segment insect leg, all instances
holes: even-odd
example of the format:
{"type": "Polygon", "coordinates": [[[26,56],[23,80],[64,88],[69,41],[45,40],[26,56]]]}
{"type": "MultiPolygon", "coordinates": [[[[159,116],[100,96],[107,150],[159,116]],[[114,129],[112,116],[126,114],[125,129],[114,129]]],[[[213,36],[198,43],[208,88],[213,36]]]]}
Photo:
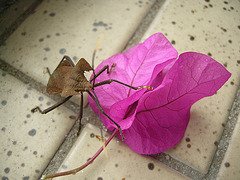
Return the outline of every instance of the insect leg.
{"type": "Polygon", "coordinates": [[[51,73],[48,67],[46,67],[47,72],[49,75],[50,78],[51,74],[51,73]]]}
{"type": "Polygon", "coordinates": [[[102,74],[106,69],[108,74],[111,70],[116,64],[112,64],[111,68],[109,68],[109,65],[105,65],[95,76],[94,74],[94,77],[90,79],[90,83],[91,82],[94,80],[101,74],[102,74]]]}
{"type": "Polygon", "coordinates": [[[33,113],[37,111],[38,111],[42,114],[46,114],[54,109],[58,107],[70,99],[72,96],[68,96],[68,97],[57,103],[42,111],[38,106],[32,109],[31,112],[33,113]]]}
{"type": "Polygon", "coordinates": [[[122,141],[125,139],[123,135],[123,133],[119,124],[118,124],[112,119],[104,112],[102,107],[101,106],[97,97],[94,91],[90,91],[93,92],[91,94],[89,90],[88,92],[87,90],[88,93],[95,102],[99,110],[100,111],[111,121],[116,125],[119,130],[120,134],[122,138],[122,141]]]}
{"type": "Polygon", "coordinates": [[[79,127],[77,135],[81,134],[80,133],[81,127],[81,121],[83,114],[83,92],[80,91],[81,95],[80,106],[79,116],[78,114],[77,120],[79,120],[79,127]]]}
{"type": "Polygon", "coordinates": [[[135,90],[140,89],[145,89],[145,88],[150,90],[154,89],[150,86],[141,86],[135,87],[124,83],[114,79],[108,79],[110,80],[106,80],[98,83],[93,86],[95,87],[100,86],[105,84],[109,84],[113,82],[115,82],[123,85],[135,90]]]}

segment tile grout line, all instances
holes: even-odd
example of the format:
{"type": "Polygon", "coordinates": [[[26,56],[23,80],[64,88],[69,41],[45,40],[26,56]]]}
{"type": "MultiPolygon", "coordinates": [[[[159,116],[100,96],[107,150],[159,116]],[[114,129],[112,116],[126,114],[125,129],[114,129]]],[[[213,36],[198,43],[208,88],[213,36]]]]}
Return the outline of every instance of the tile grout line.
{"type": "MultiPolygon", "coordinates": [[[[74,131],[77,127],[78,122],[76,122],[64,141],[55,154],[42,174],[47,174],[56,172],[56,170],[60,167],[61,163],[65,158],[68,152],[71,148],[73,144],[76,140],[76,137],[74,131]],[[65,141],[71,141],[71,145],[63,149],[65,149],[64,153],[59,153],[59,150],[68,143],[65,141]],[[61,159],[59,163],[59,155],[61,159]]],[[[59,96],[54,96],[46,94],[46,86],[39,82],[38,82],[29,76],[17,69],[12,66],[0,58],[0,69],[1,69],[26,84],[33,88],[39,92],[49,97],[55,101],[58,101],[62,98],[59,96]]],[[[152,6],[147,14],[143,19],[141,23],[131,38],[130,38],[123,51],[139,43],[141,39],[156,15],[158,11],[166,0],[157,0],[152,6]]],[[[192,168],[164,153],[151,156],[169,167],[185,175],[192,177],[191,173],[195,176],[202,177],[203,175],[199,172],[192,168]],[[181,169],[185,169],[185,174],[178,170],[181,169]],[[166,157],[164,160],[163,156],[166,157]],[[180,165],[182,166],[180,169],[180,165]],[[189,171],[190,176],[188,174],[189,171]]],[[[78,105],[75,103],[69,101],[65,103],[64,102],[64,106],[76,113],[78,112],[78,105]]],[[[14,24],[10,27],[16,27],[14,24]]],[[[16,24],[19,25],[22,21],[16,24]]]]}
{"type": "MultiPolygon", "coordinates": [[[[47,166],[43,172],[45,174],[51,174],[56,172],[67,155],[73,145],[77,139],[77,132],[79,125],[79,121],[76,121],[72,128],[70,130],[66,137],[62,143],[59,147],[55,154],[49,162],[47,166]]],[[[39,82],[38,82],[29,76],[12,66],[0,58],[0,69],[17,79],[24,83],[25,84],[48,97],[57,102],[58,102],[63,98],[59,95],[49,95],[46,91],[46,86],[39,82]]],[[[79,113],[79,105],[71,101],[68,101],[63,104],[63,106],[77,114],[79,113]]],[[[96,115],[94,113],[89,106],[84,109],[83,115],[82,122],[83,125],[83,121],[86,116],[86,114],[92,114],[96,115]]],[[[100,121],[95,122],[94,120],[90,119],[89,121],[90,123],[96,125],[94,126],[100,127],[100,121]]]]}
{"type": "Polygon", "coordinates": [[[229,143],[231,139],[234,130],[237,123],[238,117],[240,113],[240,86],[239,86],[232,105],[226,124],[220,139],[219,138],[219,143],[217,148],[215,152],[210,166],[207,173],[205,174],[204,174],[197,170],[185,164],[184,163],[173,158],[169,155],[163,152],[163,153],[158,154],[154,155],[149,155],[154,158],[158,160],[169,167],[193,179],[216,179],[224,157],[228,149],[229,143]]]}
{"type": "MultiPolygon", "coordinates": [[[[21,71],[12,66],[0,58],[0,69],[6,72],[30,87],[33,88],[39,92],[54,100],[55,101],[59,101],[63,98],[59,95],[50,95],[47,93],[46,92],[46,86],[39,82],[38,82],[32,78],[21,71]]],[[[77,110],[78,105],[76,103],[69,101],[63,104],[69,109],[73,111],[74,113],[78,113],[78,108],[77,110]]]]}
{"type": "MultiPolygon", "coordinates": [[[[53,157],[49,162],[49,164],[44,171],[43,174],[48,174],[55,173],[58,169],[60,166],[62,161],[63,161],[70,150],[72,146],[77,139],[75,130],[78,129],[78,122],[75,122],[75,123],[69,132],[66,138],[60,146],[53,157]],[[63,149],[65,150],[60,150],[63,149]]],[[[58,101],[62,98],[58,95],[54,95],[54,96],[46,94],[46,87],[42,83],[38,82],[29,76],[12,66],[0,58],[0,69],[11,75],[25,84],[43,94],[47,96],[55,101],[58,101]]],[[[172,169],[177,171],[182,174],[192,178],[197,176],[198,177],[202,177],[205,175],[200,172],[185,164],[173,158],[169,155],[165,153],[159,153],[161,154],[151,155],[149,156],[159,161],[172,169]]],[[[63,106],[76,113],[78,113],[78,107],[79,107],[76,103],[68,101],[69,102],[64,103],[63,106]]],[[[90,107],[83,109],[88,112],[87,115],[91,111],[90,107]]]]}
{"type": "Polygon", "coordinates": [[[202,178],[206,175],[191,167],[176,159],[175,159],[168,154],[161,152],[163,153],[152,155],[149,156],[152,157],[157,160],[164,164],[170,168],[178,172],[183,175],[184,175],[193,179],[204,179],[202,178]]]}
{"type": "Polygon", "coordinates": [[[0,35],[0,45],[4,45],[5,44],[5,40],[18,28],[21,24],[30,14],[34,12],[34,11],[38,6],[39,5],[41,4],[43,0],[34,0],[36,1],[32,3],[32,5],[25,10],[10,26],[0,35]]]}
{"type": "MultiPolygon", "coordinates": [[[[60,167],[61,163],[65,158],[68,152],[71,148],[73,144],[76,140],[76,137],[73,129],[77,129],[77,121],[70,131],[66,138],[53,157],[50,161],[48,166],[46,168],[43,173],[44,174],[54,173],[60,167]],[[63,153],[59,153],[60,149],[62,149],[66,144],[69,147],[65,147],[63,153]],[[70,146],[67,142],[71,141],[70,146]],[[59,161],[59,155],[62,158],[59,161]]],[[[12,66],[0,58],[0,69],[1,69],[26,84],[33,88],[39,92],[49,97],[55,101],[58,101],[62,98],[59,96],[54,96],[46,94],[46,86],[38,82],[29,76],[17,69],[12,66]]],[[[123,51],[139,43],[139,42],[145,33],[156,15],[158,11],[162,6],[166,0],[157,0],[152,6],[147,14],[143,19],[141,23],[135,32],[126,45],[123,51]]],[[[201,173],[179,161],[176,160],[170,156],[165,154],[166,153],[162,153],[152,157],[158,160],[166,165],[171,168],[181,173],[183,172],[179,171],[180,164],[182,166],[180,169],[185,169],[185,175],[189,176],[188,172],[199,177],[203,176],[201,173]],[[164,159],[163,156],[168,158],[164,159]]],[[[65,103],[64,102],[64,106],[76,113],[78,112],[78,105],[75,103],[69,101],[65,103]]],[[[86,110],[89,111],[91,110],[86,110]]]]}
{"type": "Polygon", "coordinates": [[[232,135],[237,123],[239,114],[240,114],[240,86],[239,86],[232,105],[226,124],[220,139],[218,145],[217,149],[215,153],[211,164],[208,172],[205,177],[207,179],[216,179],[220,168],[226,152],[227,152],[229,145],[229,143],[231,140],[232,135]]]}
{"type": "MultiPolygon", "coordinates": [[[[234,129],[240,112],[240,85],[237,92],[235,96],[233,104],[227,121],[221,137],[219,141],[218,147],[215,152],[213,159],[207,173],[205,174],[185,164],[184,163],[173,158],[169,155],[163,152],[163,153],[158,154],[154,155],[150,155],[150,156],[182,174],[187,176],[193,179],[214,179],[216,178],[220,168],[223,159],[226,152],[234,129]]],[[[129,48],[139,43],[141,39],[154,19],[156,15],[156,14],[162,6],[166,0],[156,0],[156,1],[153,5],[149,11],[153,10],[153,12],[147,14],[132,37],[129,41],[129,42],[125,47],[123,51],[123,52],[127,50],[129,48]],[[149,21],[150,17],[152,19],[149,21]],[[149,22],[144,22],[144,21],[148,21],[149,22]]]]}
{"type": "Polygon", "coordinates": [[[139,43],[144,35],[148,29],[150,25],[155,18],[159,10],[163,5],[166,1],[167,0],[156,0],[155,2],[149,10],[147,14],[145,16],[141,21],[141,22],[138,27],[130,38],[128,42],[127,42],[125,47],[123,48],[122,52],[124,52],[135,45],[139,43]]]}
{"type": "MultiPolygon", "coordinates": [[[[214,179],[216,178],[223,160],[225,154],[228,149],[229,142],[231,139],[232,134],[235,127],[240,110],[240,87],[239,87],[236,95],[227,121],[221,137],[219,141],[218,147],[215,153],[211,164],[208,173],[204,174],[181,162],[173,158],[169,154],[162,153],[155,155],[150,156],[158,160],[172,169],[177,171],[182,174],[194,179],[198,178],[199,179],[203,179],[205,178],[210,179],[214,179]]],[[[20,71],[8,64],[4,60],[0,59],[0,69],[1,69],[26,84],[54,100],[57,101],[60,99],[60,96],[57,97],[48,95],[45,91],[45,87],[43,84],[36,81],[32,78],[20,71]]],[[[157,0],[151,8],[146,16],[142,21],[142,22],[129,41],[124,49],[126,49],[138,43],[143,35],[147,30],[147,28],[152,21],[149,21],[149,18],[153,20],[157,12],[161,7],[165,0],[157,0]]],[[[34,3],[11,25],[9,29],[13,30],[20,25],[31,11],[41,3],[41,1],[34,3]]],[[[76,113],[78,112],[78,104],[71,102],[67,102],[64,106],[76,113]]],[[[3,33],[0,37],[0,44],[9,37],[11,33],[3,33]]],[[[72,131],[71,129],[69,135],[72,131]]]]}
{"type": "MultiPolygon", "coordinates": [[[[180,173],[193,179],[201,179],[206,175],[199,171],[173,158],[169,155],[163,152],[163,153],[158,154],[154,155],[151,155],[149,156],[157,160],[174,170],[180,173]]],[[[129,41],[122,52],[126,51],[126,50],[135,45],[138,44],[148,29],[149,26],[155,18],[159,10],[165,2],[167,0],[156,0],[156,1],[150,9],[146,16],[143,19],[141,23],[138,28],[130,39],[129,41]]]]}

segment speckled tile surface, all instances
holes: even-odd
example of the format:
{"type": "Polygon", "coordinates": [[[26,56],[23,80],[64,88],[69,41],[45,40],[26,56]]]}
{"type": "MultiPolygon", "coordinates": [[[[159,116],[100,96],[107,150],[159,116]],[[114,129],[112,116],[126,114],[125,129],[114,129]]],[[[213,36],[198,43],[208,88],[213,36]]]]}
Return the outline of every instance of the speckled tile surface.
{"type": "Polygon", "coordinates": [[[1,58],[35,79],[40,82],[46,84],[48,79],[48,75],[43,73],[48,66],[52,72],[65,54],[73,58],[75,62],[83,57],[91,63],[92,54],[100,35],[103,34],[104,38],[102,42],[96,58],[95,65],[97,66],[101,61],[122,50],[147,12],[154,1],[130,1],[126,0],[119,3],[116,1],[106,1],[102,0],[98,1],[63,1],[55,1],[43,1],[35,11],[35,13],[29,16],[13,34],[8,39],[5,46],[1,47],[1,58]]]}
{"type": "Polygon", "coordinates": [[[240,75],[240,60],[239,49],[240,39],[239,14],[240,3],[236,1],[226,2],[228,1],[190,1],[192,0],[180,1],[168,0],[164,5],[145,34],[145,38],[157,32],[163,32],[180,54],[187,51],[191,51],[200,52],[211,56],[226,67],[232,74],[228,82],[212,97],[205,98],[194,105],[191,110],[191,118],[187,130],[183,139],[179,144],[166,152],[177,159],[182,161],[206,174],[216,149],[216,146],[221,136],[222,131],[226,122],[239,83],[240,75]]]}
{"type": "Polygon", "coordinates": [[[239,154],[240,148],[240,115],[237,122],[237,123],[232,136],[232,140],[231,140],[229,145],[228,152],[226,153],[221,166],[217,179],[222,180],[236,180],[240,179],[240,170],[239,166],[240,158],[239,154]]]}
{"type": "Polygon", "coordinates": [[[24,11],[34,3],[34,1],[30,0],[24,0],[14,3],[13,1],[8,3],[6,2],[1,2],[1,11],[0,13],[5,13],[1,15],[0,20],[1,27],[0,28],[0,34],[5,33],[3,32],[12,25],[20,15],[24,13],[24,11]],[[12,7],[11,5],[12,3],[12,7]]]}
{"type": "MultiPolygon", "coordinates": [[[[52,72],[65,54],[69,55],[76,62],[79,58],[83,57],[91,61],[92,54],[98,39],[101,34],[105,35],[96,58],[95,65],[99,64],[102,60],[122,50],[149,9],[154,1],[145,0],[147,1],[122,1],[122,4],[115,1],[53,1],[43,1],[37,8],[34,13],[29,16],[7,40],[4,46],[0,46],[0,58],[41,83],[46,84],[49,77],[45,70],[48,66],[52,72]]],[[[12,98],[2,100],[1,114],[6,114],[1,119],[2,133],[1,137],[3,144],[1,151],[1,157],[8,162],[1,165],[1,178],[7,177],[11,179],[17,176],[36,179],[42,172],[72,126],[75,120],[69,120],[69,116],[73,114],[65,109],[61,108],[52,112],[47,115],[36,114],[30,114],[30,109],[37,105],[41,105],[42,110],[50,105],[48,102],[54,103],[44,96],[32,91],[28,92],[27,87],[19,82],[18,88],[14,88],[18,83],[15,79],[7,75],[2,82],[8,87],[2,86],[1,97],[12,98]],[[36,141],[30,141],[28,133],[34,133],[36,129],[36,133],[35,138],[38,137],[36,141]],[[30,154],[37,158],[30,163],[25,161],[29,161],[30,154]],[[23,98],[25,100],[24,107],[20,106],[23,98]],[[15,114],[8,109],[13,107],[15,110],[15,114]],[[44,143],[49,144],[47,149],[44,147],[44,143]],[[26,136],[19,136],[25,132],[26,136]],[[12,105],[14,101],[18,106],[12,105]],[[30,93],[34,94],[30,98],[30,93]],[[31,123],[28,123],[27,117],[31,123]],[[12,124],[7,121],[11,120],[12,124]],[[49,140],[44,142],[47,138],[49,140]],[[15,132],[18,127],[20,128],[15,132]]]]}
{"type": "MultiPolygon", "coordinates": [[[[93,51],[100,36],[105,35],[95,59],[95,67],[103,60],[121,51],[124,47],[151,6],[155,2],[150,0],[138,1],[131,1],[125,0],[120,3],[116,1],[83,1],[55,1],[43,1],[35,11],[35,13],[29,16],[21,25],[6,41],[6,46],[0,47],[0,57],[7,62],[11,64],[16,68],[22,71],[38,81],[46,85],[49,77],[45,70],[47,66],[52,73],[64,55],[68,55],[73,59],[75,63],[82,57],[91,62],[93,51]]],[[[79,98],[76,96],[71,99],[76,102],[79,102],[79,98]]],[[[86,106],[86,95],[84,102],[86,106]]]]}
{"type": "Polygon", "coordinates": [[[72,113],[62,107],[48,115],[33,114],[29,111],[37,105],[43,104],[43,105],[55,103],[52,100],[35,91],[13,77],[0,70],[0,102],[1,100],[0,109],[0,140],[1,144],[0,149],[0,157],[1,161],[0,166],[0,176],[2,180],[13,179],[37,179],[41,174],[56,151],[75,121],[76,120],[70,118],[72,113]]]}
{"type": "MultiPolygon", "coordinates": [[[[82,179],[96,179],[113,180],[117,180],[125,178],[126,180],[145,179],[155,179],[158,177],[162,179],[185,179],[187,178],[170,169],[164,165],[160,164],[155,160],[151,158],[137,154],[130,150],[130,148],[116,138],[114,138],[107,147],[106,149],[108,156],[108,160],[106,157],[104,152],[91,164],[86,168],[78,173],[74,175],[68,175],[70,176],[55,178],[58,179],[67,179],[71,180],[82,179]]],[[[100,135],[96,133],[99,129],[89,124],[88,124],[82,132],[80,137],[76,142],[58,172],[69,170],[78,167],[84,163],[85,163],[87,159],[93,156],[102,145],[102,142],[97,139],[95,135],[100,135]]],[[[110,136],[106,134],[108,138],[110,136]]]]}
{"type": "MultiPolygon", "coordinates": [[[[139,155],[133,152],[121,142],[114,141],[108,146],[109,161],[103,154],[91,165],[87,169],[70,178],[75,179],[79,176],[91,179],[113,179],[112,173],[115,179],[154,179],[158,178],[167,179],[186,179],[186,175],[198,179],[204,176],[208,171],[224,128],[239,84],[240,74],[240,57],[239,53],[240,35],[240,22],[239,15],[240,3],[236,1],[223,1],[202,0],[196,1],[187,0],[181,1],[167,0],[156,8],[158,12],[152,23],[145,32],[138,35],[144,39],[157,32],[163,32],[180,54],[186,51],[194,51],[207,54],[222,64],[232,73],[232,77],[213,97],[205,98],[194,105],[191,111],[191,119],[184,137],[179,144],[165,152],[169,158],[155,160],[146,156],[139,155]],[[154,163],[154,169],[148,168],[149,163],[154,163]],[[185,175],[179,175],[174,169],[185,175]]],[[[92,54],[100,35],[104,33],[104,38],[97,53],[95,67],[103,60],[116,53],[122,51],[148,12],[155,1],[151,0],[116,1],[92,0],[88,1],[80,0],[67,1],[45,0],[36,9],[16,30],[7,40],[4,46],[0,46],[0,59],[5,61],[34,79],[46,85],[49,77],[46,71],[47,66],[52,72],[65,54],[71,56],[75,63],[79,58],[83,57],[91,61],[92,54]]],[[[0,82],[0,95],[1,101],[0,116],[0,159],[5,163],[0,163],[0,178],[5,179],[38,179],[70,129],[75,121],[70,118],[74,114],[65,108],[61,107],[46,115],[37,114],[31,114],[29,110],[38,104],[44,109],[55,102],[7,74],[1,71],[0,82]]],[[[79,166],[89,158],[101,145],[97,139],[89,137],[91,133],[99,134],[99,130],[89,124],[78,139],[64,163],[69,168],[79,166]],[[75,161],[77,156],[80,161],[75,161]]],[[[228,176],[235,178],[239,176],[238,168],[239,164],[236,154],[238,153],[239,130],[239,120],[235,130],[233,137],[222,164],[218,178],[223,179],[228,176]]],[[[76,103],[80,100],[75,97],[76,103]]]]}

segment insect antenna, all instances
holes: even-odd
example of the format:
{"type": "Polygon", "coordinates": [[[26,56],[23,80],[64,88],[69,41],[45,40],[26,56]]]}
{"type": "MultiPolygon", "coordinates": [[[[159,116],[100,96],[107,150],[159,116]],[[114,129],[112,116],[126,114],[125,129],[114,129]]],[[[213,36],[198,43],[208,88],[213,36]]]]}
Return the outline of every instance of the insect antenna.
{"type": "MultiPolygon", "coordinates": [[[[100,36],[93,52],[92,58],[92,62],[93,76],[93,83],[92,81],[93,86],[93,90],[94,92],[94,88],[96,76],[94,66],[94,62],[96,54],[97,51],[103,39],[104,35],[102,33],[101,36],[100,36]]],[[[103,126],[102,122],[100,120],[100,132],[102,141],[104,139],[103,136],[103,126]]],[[[101,120],[101,115],[100,110],[98,110],[98,114],[100,119],[101,120]]]]}
{"type": "Polygon", "coordinates": [[[96,76],[94,68],[94,62],[96,53],[103,39],[104,35],[102,34],[99,38],[97,43],[93,52],[92,59],[92,65],[94,78],[93,79],[93,88],[95,84],[95,78],[96,80],[95,76],[96,76]]]}

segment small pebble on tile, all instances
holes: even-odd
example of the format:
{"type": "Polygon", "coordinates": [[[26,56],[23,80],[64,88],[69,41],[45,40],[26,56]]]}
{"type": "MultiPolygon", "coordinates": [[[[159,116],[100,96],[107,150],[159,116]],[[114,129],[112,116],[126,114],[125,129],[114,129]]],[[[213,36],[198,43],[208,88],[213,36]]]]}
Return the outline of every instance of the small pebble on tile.
{"type": "Polygon", "coordinates": [[[91,133],[90,136],[92,138],[96,137],[95,136],[94,133],[91,133]]]}
{"type": "Polygon", "coordinates": [[[230,163],[228,162],[227,161],[224,165],[226,166],[224,167],[230,167],[230,163]]]}
{"type": "Polygon", "coordinates": [[[38,170],[35,170],[36,173],[40,173],[41,171],[37,169],[38,170]]]}
{"type": "Polygon", "coordinates": [[[70,115],[69,118],[71,119],[75,119],[77,117],[73,115],[70,115]]]}
{"type": "Polygon", "coordinates": [[[40,96],[38,100],[41,101],[43,101],[44,98],[40,96]]]}
{"type": "Polygon", "coordinates": [[[24,36],[26,35],[26,32],[22,32],[21,35],[24,36]]]}
{"type": "Polygon", "coordinates": [[[207,55],[211,57],[212,55],[209,51],[207,55]]]}
{"type": "Polygon", "coordinates": [[[77,56],[74,56],[73,59],[75,62],[78,60],[77,56]]]}
{"type": "Polygon", "coordinates": [[[102,22],[102,21],[97,22],[99,23],[94,22],[96,23],[93,23],[93,26],[97,27],[95,26],[100,26],[107,27],[108,25],[107,24],[102,22]]]}
{"type": "Polygon", "coordinates": [[[28,98],[28,94],[24,94],[24,97],[25,99],[28,98]]]}
{"type": "Polygon", "coordinates": [[[62,165],[61,169],[62,168],[63,169],[67,169],[67,166],[66,165],[62,165]]]}
{"type": "Polygon", "coordinates": [[[225,28],[221,27],[221,28],[224,32],[228,32],[227,31],[225,28]]]}
{"type": "Polygon", "coordinates": [[[55,13],[50,13],[49,15],[50,17],[54,17],[55,15],[55,13]]]}
{"type": "Polygon", "coordinates": [[[46,51],[50,51],[50,49],[51,48],[47,47],[43,49],[46,51]]]}
{"type": "Polygon", "coordinates": [[[12,154],[12,151],[8,151],[7,154],[9,156],[13,155],[12,154]]]}
{"type": "Polygon", "coordinates": [[[27,133],[31,136],[37,135],[36,134],[36,130],[34,129],[31,130],[27,133]]]}
{"type": "Polygon", "coordinates": [[[29,180],[31,178],[29,176],[25,176],[24,178],[23,176],[23,180],[29,180]]]}
{"type": "Polygon", "coordinates": [[[64,48],[63,48],[59,50],[59,53],[62,54],[66,53],[66,49],[64,48]]]}
{"type": "Polygon", "coordinates": [[[36,173],[40,173],[40,170],[35,170],[36,173]]]}
{"type": "Polygon", "coordinates": [[[6,102],[8,101],[4,100],[0,103],[4,106],[8,103],[6,102]]]}
{"type": "Polygon", "coordinates": [[[196,38],[194,36],[190,36],[190,40],[192,41],[196,38]]]}
{"type": "Polygon", "coordinates": [[[4,171],[6,174],[10,172],[10,168],[5,168],[4,171]]]}
{"type": "Polygon", "coordinates": [[[171,44],[175,45],[176,43],[174,39],[173,41],[172,39],[171,44]]]}
{"type": "Polygon", "coordinates": [[[154,169],[154,164],[153,163],[149,163],[148,166],[149,169],[152,170],[154,169]]]}

